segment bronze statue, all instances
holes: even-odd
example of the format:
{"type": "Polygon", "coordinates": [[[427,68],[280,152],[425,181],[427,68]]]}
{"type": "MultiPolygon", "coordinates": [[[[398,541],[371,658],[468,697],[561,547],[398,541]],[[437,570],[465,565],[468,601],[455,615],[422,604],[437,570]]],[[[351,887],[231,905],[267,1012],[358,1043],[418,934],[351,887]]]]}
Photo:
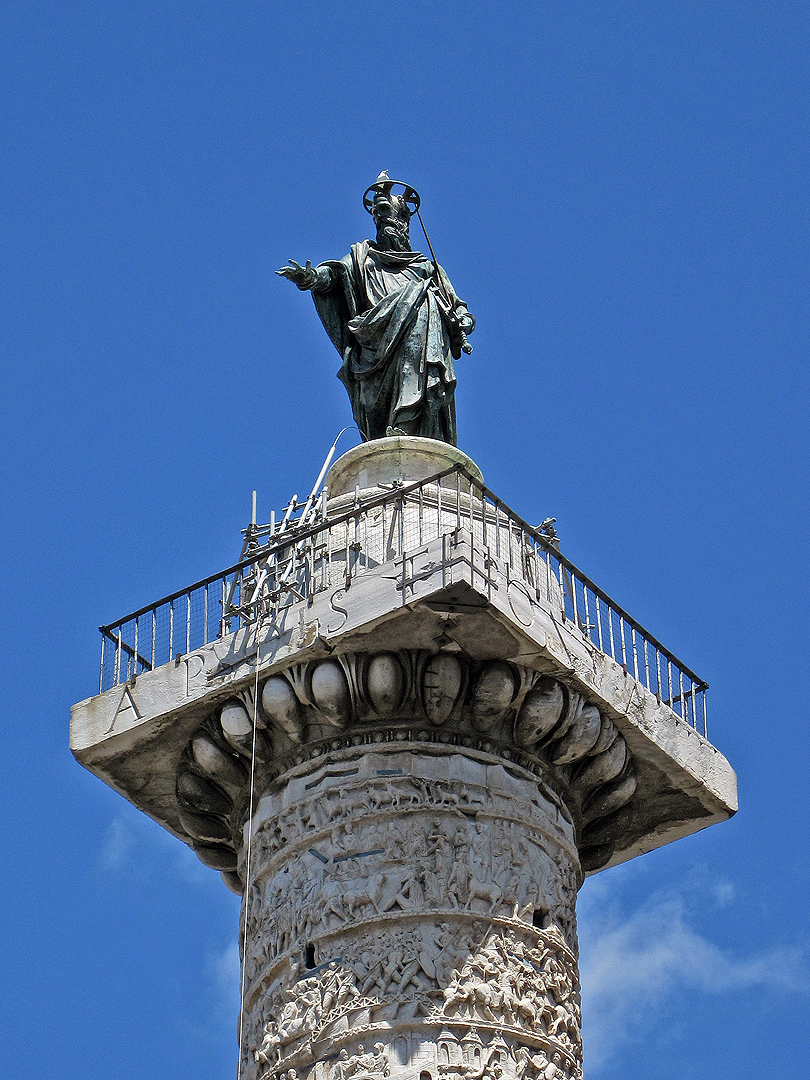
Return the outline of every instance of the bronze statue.
{"type": "Polygon", "coordinates": [[[442,267],[410,247],[409,224],[413,214],[419,215],[419,197],[416,190],[381,173],[364,195],[364,203],[377,227],[376,239],[353,244],[350,253],[339,261],[327,261],[313,268],[308,260],[305,267],[293,262],[276,272],[294,282],[301,291],[311,290],[318,315],[343,361],[338,375],[348,391],[355,421],[365,441],[398,434],[422,436],[456,444],[454,359],[471,350],[465,338],[475,327],[475,320],[454,291],[442,267]]]}

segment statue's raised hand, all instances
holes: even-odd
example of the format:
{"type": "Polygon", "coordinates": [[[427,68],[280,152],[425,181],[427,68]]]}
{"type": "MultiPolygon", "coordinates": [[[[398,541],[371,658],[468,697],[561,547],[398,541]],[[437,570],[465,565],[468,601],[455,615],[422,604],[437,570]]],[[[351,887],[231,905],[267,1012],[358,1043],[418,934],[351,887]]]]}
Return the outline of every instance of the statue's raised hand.
{"type": "Polygon", "coordinates": [[[289,279],[302,291],[310,290],[316,283],[318,279],[317,271],[312,268],[311,262],[307,259],[306,266],[302,266],[293,260],[289,260],[290,265],[277,270],[276,273],[289,279]]]}

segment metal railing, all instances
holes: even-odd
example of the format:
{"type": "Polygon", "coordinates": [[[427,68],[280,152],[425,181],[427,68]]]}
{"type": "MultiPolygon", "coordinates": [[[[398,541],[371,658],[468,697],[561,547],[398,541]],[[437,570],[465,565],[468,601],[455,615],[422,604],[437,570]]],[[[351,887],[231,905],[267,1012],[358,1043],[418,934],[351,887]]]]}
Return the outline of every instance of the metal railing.
{"type": "Polygon", "coordinates": [[[278,619],[285,608],[340,584],[348,586],[355,577],[399,558],[444,535],[467,529],[474,544],[573,624],[600,651],[613,659],[684,721],[707,737],[706,692],[708,686],[560,552],[554,536],[529,525],[461,466],[454,466],[419,482],[397,484],[371,496],[359,492],[327,502],[327,491],[296,523],[288,513],[278,525],[248,528],[243,557],[233,566],[144,607],[113,624],[100,627],[102,638],[99,693],[266,617],[278,619]]]}

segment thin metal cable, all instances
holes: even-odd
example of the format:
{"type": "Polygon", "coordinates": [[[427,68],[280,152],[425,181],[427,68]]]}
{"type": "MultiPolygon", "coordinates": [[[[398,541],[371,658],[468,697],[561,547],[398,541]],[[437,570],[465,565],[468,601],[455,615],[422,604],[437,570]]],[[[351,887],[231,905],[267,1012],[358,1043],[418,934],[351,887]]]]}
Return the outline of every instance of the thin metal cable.
{"type": "Polygon", "coordinates": [[[249,914],[251,873],[252,833],[257,733],[259,666],[259,654],[260,648],[259,635],[262,617],[258,616],[256,626],[256,660],[253,709],[253,728],[251,758],[250,787],[248,813],[248,834],[246,860],[241,964],[239,1024],[239,1053],[237,1073],[237,1080],[241,1080],[243,1051],[244,1011],[245,980],[247,932],[249,914]]]}

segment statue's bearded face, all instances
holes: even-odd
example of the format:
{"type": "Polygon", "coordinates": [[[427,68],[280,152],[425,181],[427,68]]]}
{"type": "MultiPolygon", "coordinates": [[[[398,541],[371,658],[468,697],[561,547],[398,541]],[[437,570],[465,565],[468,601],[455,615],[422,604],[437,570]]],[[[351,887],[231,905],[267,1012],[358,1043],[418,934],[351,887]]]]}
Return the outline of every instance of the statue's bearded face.
{"type": "Polygon", "coordinates": [[[403,251],[410,251],[409,234],[410,211],[402,198],[384,193],[379,191],[375,196],[372,207],[372,215],[377,228],[377,246],[384,250],[403,251]]]}

